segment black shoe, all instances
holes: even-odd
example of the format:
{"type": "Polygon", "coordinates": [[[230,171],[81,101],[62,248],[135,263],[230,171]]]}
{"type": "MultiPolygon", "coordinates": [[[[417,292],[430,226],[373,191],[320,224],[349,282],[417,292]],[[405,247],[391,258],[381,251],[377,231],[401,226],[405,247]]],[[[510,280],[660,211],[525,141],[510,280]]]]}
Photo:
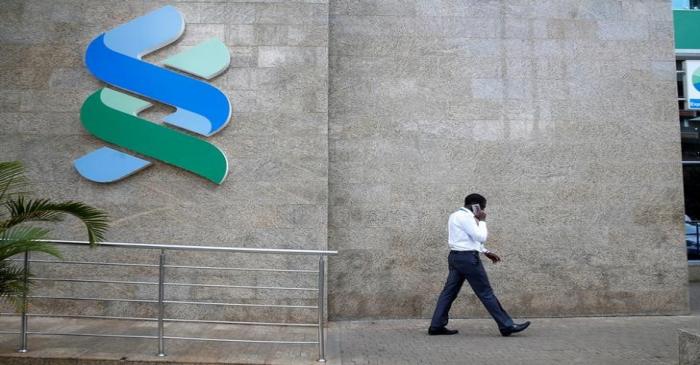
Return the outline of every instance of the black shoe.
{"type": "Polygon", "coordinates": [[[506,337],[511,335],[512,334],[520,332],[528,328],[531,323],[530,321],[526,321],[526,322],[519,324],[515,324],[509,327],[505,328],[499,329],[502,336],[506,337]]]}
{"type": "Polygon", "coordinates": [[[453,335],[458,333],[458,330],[450,330],[444,327],[439,328],[435,328],[431,327],[430,329],[429,327],[428,334],[431,335],[453,335]]]}

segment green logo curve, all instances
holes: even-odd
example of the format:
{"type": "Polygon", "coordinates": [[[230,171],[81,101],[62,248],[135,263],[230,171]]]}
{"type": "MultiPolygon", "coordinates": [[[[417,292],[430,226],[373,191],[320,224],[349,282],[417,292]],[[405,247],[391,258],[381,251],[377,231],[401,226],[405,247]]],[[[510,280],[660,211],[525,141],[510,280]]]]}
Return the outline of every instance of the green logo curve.
{"type": "Polygon", "coordinates": [[[228,164],[225,156],[221,150],[209,143],[184,133],[155,124],[137,116],[138,113],[153,105],[145,101],[107,88],[103,88],[90,95],[84,103],[80,112],[81,121],[86,129],[95,136],[103,140],[149,157],[154,158],[192,172],[218,184],[224,180],[228,172],[228,164]]]}

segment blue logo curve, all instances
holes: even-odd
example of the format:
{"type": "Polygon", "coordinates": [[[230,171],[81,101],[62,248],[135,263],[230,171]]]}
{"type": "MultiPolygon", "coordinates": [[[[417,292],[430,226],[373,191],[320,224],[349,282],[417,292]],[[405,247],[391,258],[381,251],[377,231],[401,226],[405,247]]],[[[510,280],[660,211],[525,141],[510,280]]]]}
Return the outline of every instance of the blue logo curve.
{"type": "Polygon", "coordinates": [[[84,60],[89,70],[99,79],[115,86],[178,108],[177,112],[166,117],[165,122],[205,136],[210,136],[223,128],[230,118],[231,107],[227,97],[219,90],[209,84],[143,61],[140,58],[147,53],[171,43],[178,39],[184,31],[184,21],[180,13],[173,6],[166,6],[143,16],[99,36],[89,44],[84,60]]]}

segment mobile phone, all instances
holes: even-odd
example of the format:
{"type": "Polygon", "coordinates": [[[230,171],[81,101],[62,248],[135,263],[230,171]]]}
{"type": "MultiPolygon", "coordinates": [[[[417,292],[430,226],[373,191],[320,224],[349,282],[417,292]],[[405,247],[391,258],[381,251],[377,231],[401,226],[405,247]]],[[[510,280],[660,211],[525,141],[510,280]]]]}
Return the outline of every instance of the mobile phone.
{"type": "Polygon", "coordinates": [[[472,204],[471,207],[472,212],[476,215],[477,214],[481,211],[480,205],[478,204],[472,204]]]}

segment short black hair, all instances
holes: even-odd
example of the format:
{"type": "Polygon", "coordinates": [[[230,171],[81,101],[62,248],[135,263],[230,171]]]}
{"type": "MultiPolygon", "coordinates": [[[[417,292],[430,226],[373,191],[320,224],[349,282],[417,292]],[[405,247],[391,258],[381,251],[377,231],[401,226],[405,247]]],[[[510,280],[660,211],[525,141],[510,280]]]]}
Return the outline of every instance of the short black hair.
{"type": "Polygon", "coordinates": [[[466,196],[464,206],[471,209],[471,205],[475,204],[479,204],[479,205],[482,210],[485,209],[487,200],[486,199],[486,198],[479,194],[474,193],[466,196]]]}

